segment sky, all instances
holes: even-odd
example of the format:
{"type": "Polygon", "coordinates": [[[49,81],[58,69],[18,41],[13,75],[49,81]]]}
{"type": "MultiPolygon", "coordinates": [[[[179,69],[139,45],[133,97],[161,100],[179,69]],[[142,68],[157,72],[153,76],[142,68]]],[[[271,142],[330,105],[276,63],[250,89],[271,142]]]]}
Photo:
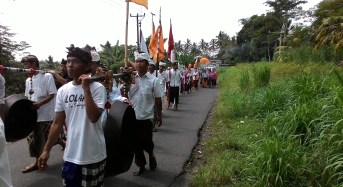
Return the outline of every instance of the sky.
{"type": "MultiPolygon", "coordinates": [[[[12,40],[17,42],[25,41],[32,46],[24,52],[35,55],[41,60],[47,59],[50,54],[56,62],[66,57],[66,47],[72,44],[78,47],[84,47],[87,43],[91,46],[95,46],[99,52],[101,49],[100,44],[104,44],[108,41],[113,45],[119,41],[119,44],[125,44],[125,31],[127,7],[125,0],[0,0],[0,25],[8,26],[11,32],[16,34],[12,40]]],[[[149,0],[148,11],[145,7],[129,2],[128,32],[128,45],[136,45],[137,39],[137,18],[132,16],[143,15],[145,17],[139,17],[144,38],[146,38],[152,34],[152,20],[157,27],[160,15],[164,38],[168,38],[171,20],[174,42],[181,41],[183,44],[188,38],[193,42],[199,43],[202,38],[207,42],[216,38],[220,31],[227,33],[230,37],[236,35],[240,30],[242,26],[239,22],[240,19],[263,14],[271,9],[264,4],[265,0],[240,0],[236,1],[218,0],[149,0]]],[[[301,6],[306,10],[318,4],[322,0],[308,0],[307,4],[301,6]]],[[[20,59],[22,55],[18,54],[16,58],[20,59]]],[[[167,49],[167,41],[164,48],[167,49]]]]}

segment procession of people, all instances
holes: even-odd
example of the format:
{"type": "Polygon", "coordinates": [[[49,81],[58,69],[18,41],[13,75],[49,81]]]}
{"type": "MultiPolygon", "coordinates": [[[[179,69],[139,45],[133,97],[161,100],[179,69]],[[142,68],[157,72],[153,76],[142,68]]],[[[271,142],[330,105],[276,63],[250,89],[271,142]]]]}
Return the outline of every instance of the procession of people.
{"type": "MultiPolygon", "coordinates": [[[[21,173],[26,173],[47,168],[51,150],[54,145],[59,144],[64,152],[62,172],[63,186],[77,186],[81,184],[85,186],[102,186],[105,174],[106,158],[106,145],[103,129],[107,114],[105,105],[107,101],[112,103],[116,100],[127,103],[134,109],[136,120],[137,131],[134,149],[134,162],[139,168],[132,174],[136,176],[141,175],[146,171],[145,165],[149,163],[149,169],[154,170],[157,166],[154,150],[153,133],[162,126],[163,110],[171,110],[176,111],[180,110],[179,97],[197,91],[200,87],[204,88],[208,85],[216,85],[211,82],[211,70],[205,69],[198,70],[197,65],[192,68],[190,64],[187,69],[179,68],[178,61],[171,63],[169,68],[165,62],[159,62],[157,66],[150,58],[148,54],[136,54],[134,63],[130,63],[137,72],[134,76],[135,82],[131,86],[127,96],[123,96],[120,86],[113,77],[114,82],[111,92],[106,91],[105,86],[98,82],[91,82],[90,77],[96,76],[97,69],[101,69],[100,56],[94,49],[90,51],[71,45],[68,49],[66,60],[62,59],[60,63],[60,73],[53,72],[38,73],[40,65],[38,58],[33,55],[24,56],[21,61],[25,68],[38,71],[28,77],[25,83],[25,95],[33,104],[33,109],[37,111],[37,123],[32,133],[27,137],[29,148],[30,156],[36,158],[35,162],[25,167],[21,173]],[[144,151],[148,152],[148,163],[145,159],[144,151]],[[92,172],[96,168],[96,173],[92,172]]],[[[5,84],[0,84],[0,90],[4,90],[5,84]]],[[[11,182],[7,176],[7,183],[11,182]]]]}

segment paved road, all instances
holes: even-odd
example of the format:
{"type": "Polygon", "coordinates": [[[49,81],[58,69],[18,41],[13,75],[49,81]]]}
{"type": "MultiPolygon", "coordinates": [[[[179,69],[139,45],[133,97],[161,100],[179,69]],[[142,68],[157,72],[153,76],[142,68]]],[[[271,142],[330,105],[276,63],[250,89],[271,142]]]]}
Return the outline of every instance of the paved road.
{"type": "MultiPolygon", "coordinates": [[[[210,109],[214,105],[217,94],[217,89],[205,88],[201,88],[196,92],[180,97],[179,111],[164,110],[163,115],[163,125],[158,132],[154,133],[155,153],[158,165],[155,171],[150,171],[147,164],[147,171],[142,176],[133,176],[132,172],[136,170],[137,166],[133,163],[129,171],[116,176],[105,179],[105,187],[120,186],[140,187],[149,186],[188,186],[188,182],[187,178],[183,173],[185,164],[189,160],[192,150],[197,143],[198,139],[198,132],[205,121],[210,109]]],[[[12,178],[14,187],[61,187],[61,180],[60,176],[63,152],[59,146],[55,146],[52,150],[50,158],[48,162],[49,168],[43,171],[36,171],[25,174],[21,174],[21,169],[26,165],[34,161],[34,159],[29,157],[28,148],[26,140],[21,140],[14,143],[10,143],[8,147],[12,178]]]]}

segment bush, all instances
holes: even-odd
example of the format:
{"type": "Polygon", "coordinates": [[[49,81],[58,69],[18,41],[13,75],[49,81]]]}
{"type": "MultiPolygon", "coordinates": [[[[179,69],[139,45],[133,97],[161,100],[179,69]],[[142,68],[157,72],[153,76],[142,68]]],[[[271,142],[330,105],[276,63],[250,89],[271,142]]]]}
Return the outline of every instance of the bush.
{"type": "Polygon", "coordinates": [[[247,91],[249,87],[250,81],[249,71],[247,70],[246,70],[242,72],[241,75],[240,80],[240,84],[239,84],[242,91],[247,91]]]}
{"type": "Polygon", "coordinates": [[[271,75],[271,68],[269,68],[269,67],[265,65],[257,68],[256,67],[255,65],[253,69],[254,79],[254,83],[257,88],[264,87],[268,86],[270,81],[271,75]]]}

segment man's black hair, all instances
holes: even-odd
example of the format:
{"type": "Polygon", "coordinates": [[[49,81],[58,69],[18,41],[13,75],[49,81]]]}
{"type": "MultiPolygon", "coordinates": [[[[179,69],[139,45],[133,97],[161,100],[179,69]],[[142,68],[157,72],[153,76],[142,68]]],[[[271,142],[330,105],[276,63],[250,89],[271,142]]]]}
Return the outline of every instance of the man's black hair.
{"type": "Polygon", "coordinates": [[[83,49],[78,47],[74,47],[73,43],[70,47],[67,47],[68,51],[67,57],[75,57],[79,59],[85,63],[90,63],[92,62],[92,58],[90,52],[87,51],[83,49]]]}

